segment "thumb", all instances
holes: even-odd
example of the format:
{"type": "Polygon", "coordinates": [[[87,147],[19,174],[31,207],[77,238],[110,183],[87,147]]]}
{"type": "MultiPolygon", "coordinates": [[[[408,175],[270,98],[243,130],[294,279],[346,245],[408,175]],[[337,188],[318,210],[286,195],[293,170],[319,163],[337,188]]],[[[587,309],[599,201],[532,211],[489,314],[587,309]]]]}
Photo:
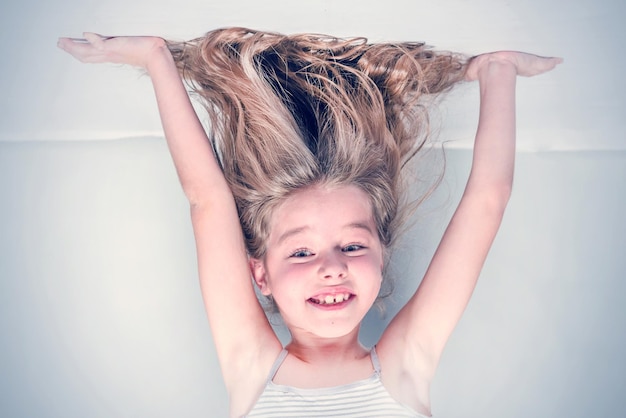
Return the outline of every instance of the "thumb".
{"type": "Polygon", "coordinates": [[[95,33],[89,32],[84,32],[83,37],[88,40],[90,44],[99,50],[103,50],[104,48],[104,44],[103,37],[100,35],[95,33]]]}

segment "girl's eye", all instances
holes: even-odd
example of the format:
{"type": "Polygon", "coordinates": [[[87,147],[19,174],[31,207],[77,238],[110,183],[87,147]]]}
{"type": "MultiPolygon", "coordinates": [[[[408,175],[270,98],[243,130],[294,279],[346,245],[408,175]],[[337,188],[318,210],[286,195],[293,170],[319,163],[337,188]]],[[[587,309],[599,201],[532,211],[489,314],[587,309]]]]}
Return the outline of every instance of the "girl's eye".
{"type": "Polygon", "coordinates": [[[348,245],[343,248],[342,249],[343,252],[354,252],[366,248],[358,244],[351,244],[349,245],[348,245]]]}
{"type": "Polygon", "coordinates": [[[306,249],[299,249],[292,253],[290,257],[296,258],[300,258],[307,257],[312,255],[312,252],[306,249]]]}

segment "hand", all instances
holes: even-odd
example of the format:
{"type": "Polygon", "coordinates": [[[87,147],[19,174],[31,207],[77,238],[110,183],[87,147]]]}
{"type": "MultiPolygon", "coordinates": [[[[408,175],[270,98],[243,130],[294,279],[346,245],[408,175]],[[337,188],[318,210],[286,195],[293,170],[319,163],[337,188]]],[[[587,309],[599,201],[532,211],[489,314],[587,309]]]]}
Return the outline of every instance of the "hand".
{"type": "Polygon", "coordinates": [[[514,67],[517,75],[528,77],[538,75],[551,70],[559,64],[563,62],[562,58],[548,57],[543,57],[527,53],[511,51],[500,51],[479,55],[471,58],[466,69],[465,79],[468,81],[473,81],[478,79],[480,73],[493,63],[509,65],[514,67]]]}
{"type": "Polygon", "coordinates": [[[161,38],[155,37],[106,37],[93,33],[85,33],[84,34],[85,39],[67,38],[59,38],[57,46],[64,50],[83,63],[111,63],[126,64],[142,68],[147,70],[152,59],[156,54],[167,50],[166,42],[161,38]]]}

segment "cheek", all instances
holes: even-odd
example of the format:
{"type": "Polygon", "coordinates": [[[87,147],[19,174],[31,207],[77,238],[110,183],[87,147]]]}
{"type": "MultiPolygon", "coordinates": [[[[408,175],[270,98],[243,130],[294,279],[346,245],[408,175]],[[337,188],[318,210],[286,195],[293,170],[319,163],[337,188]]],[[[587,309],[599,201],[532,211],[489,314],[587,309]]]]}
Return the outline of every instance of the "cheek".
{"type": "Polygon", "coordinates": [[[382,257],[378,257],[377,254],[373,254],[366,257],[356,257],[352,264],[352,268],[357,269],[368,274],[370,276],[382,276],[382,270],[383,264],[382,257]]]}
{"type": "Polygon", "coordinates": [[[306,278],[310,277],[310,268],[305,264],[294,264],[284,263],[282,264],[274,265],[274,268],[270,272],[270,285],[272,289],[272,294],[280,299],[285,298],[292,298],[297,296],[297,294],[306,278]]]}
{"type": "Polygon", "coordinates": [[[355,276],[359,277],[361,282],[362,290],[367,290],[367,293],[370,293],[373,298],[377,297],[381,289],[383,278],[380,259],[374,257],[368,260],[363,260],[353,267],[355,276]]]}
{"type": "Polygon", "coordinates": [[[276,281],[280,281],[282,283],[292,283],[300,277],[306,273],[306,264],[280,263],[276,263],[272,271],[272,275],[276,281]]]}

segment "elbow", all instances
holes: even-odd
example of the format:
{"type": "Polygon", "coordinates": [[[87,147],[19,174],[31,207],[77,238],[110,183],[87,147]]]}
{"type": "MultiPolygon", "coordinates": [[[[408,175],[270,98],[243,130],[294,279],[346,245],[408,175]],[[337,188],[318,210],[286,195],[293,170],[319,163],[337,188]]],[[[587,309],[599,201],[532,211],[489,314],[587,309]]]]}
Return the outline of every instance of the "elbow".
{"type": "Polygon", "coordinates": [[[513,170],[508,170],[504,171],[480,170],[473,168],[469,177],[466,188],[465,193],[477,196],[481,196],[495,206],[506,206],[511,196],[513,185],[513,170]]]}
{"type": "Polygon", "coordinates": [[[188,200],[192,218],[202,217],[210,213],[222,219],[230,214],[235,214],[238,220],[237,210],[234,198],[229,188],[217,188],[208,193],[205,188],[196,189],[190,188],[185,190],[185,194],[188,200]]]}
{"type": "Polygon", "coordinates": [[[512,183],[505,184],[494,186],[485,191],[483,199],[487,210],[495,214],[502,216],[504,213],[510,199],[512,191],[512,183]]]}
{"type": "Polygon", "coordinates": [[[198,192],[195,188],[193,188],[183,185],[183,190],[186,197],[192,210],[205,206],[207,202],[207,198],[206,194],[198,192]]]}
{"type": "Polygon", "coordinates": [[[469,197],[483,208],[484,211],[497,216],[502,216],[507,206],[511,196],[512,190],[512,181],[510,182],[502,182],[486,184],[476,185],[469,183],[464,195],[465,197],[469,197]]]}
{"type": "Polygon", "coordinates": [[[498,185],[493,187],[493,189],[491,193],[496,204],[506,207],[510,199],[512,192],[513,185],[512,180],[498,185]]]}
{"type": "Polygon", "coordinates": [[[184,193],[192,209],[215,205],[216,203],[223,202],[227,202],[234,199],[232,193],[226,182],[223,178],[219,178],[211,181],[181,181],[181,185],[184,193]]]}
{"type": "Polygon", "coordinates": [[[204,207],[206,206],[208,201],[207,197],[203,194],[191,189],[184,189],[185,196],[186,196],[190,206],[192,210],[204,207]]]}

